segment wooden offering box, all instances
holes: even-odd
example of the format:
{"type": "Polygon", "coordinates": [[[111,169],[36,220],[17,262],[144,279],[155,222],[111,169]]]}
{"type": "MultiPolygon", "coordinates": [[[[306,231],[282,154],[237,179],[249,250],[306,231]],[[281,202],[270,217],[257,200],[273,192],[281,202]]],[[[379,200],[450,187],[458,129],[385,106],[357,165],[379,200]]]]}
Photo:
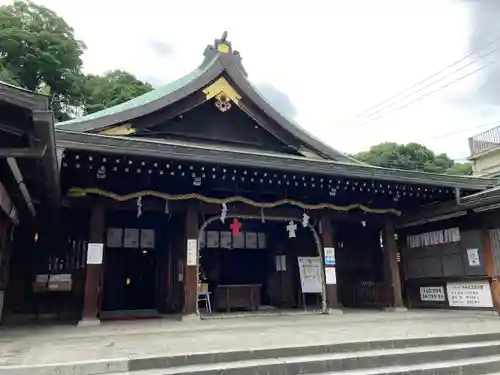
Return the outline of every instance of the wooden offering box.
{"type": "Polygon", "coordinates": [[[229,313],[233,309],[240,309],[254,311],[258,310],[260,303],[260,295],[261,285],[259,284],[245,285],[219,285],[216,290],[215,296],[216,300],[216,306],[218,310],[224,310],[229,313]]]}

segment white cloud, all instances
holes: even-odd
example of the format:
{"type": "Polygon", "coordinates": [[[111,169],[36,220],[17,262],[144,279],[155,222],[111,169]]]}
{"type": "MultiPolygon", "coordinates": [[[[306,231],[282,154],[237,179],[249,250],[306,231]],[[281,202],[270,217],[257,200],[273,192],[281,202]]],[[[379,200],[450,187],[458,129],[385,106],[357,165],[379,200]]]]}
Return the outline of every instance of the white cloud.
{"type": "Polygon", "coordinates": [[[454,137],[429,139],[438,135],[500,119],[499,110],[485,112],[479,108],[472,108],[455,99],[473,89],[474,76],[365,126],[355,127],[347,119],[420,80],[466,54],[470,28],[467,8],[452,0],[350,0],[270,1],[256,0],[252,2],[237,0],[223,4],[198,0],[175,2],[152,0],[133,1],[103,0],[38,0],[43,4],[55,10],[75,28],[76,33],[88,46],[84,61],[86,71],[100,73],[110,69],[126,69],[143,79],[153,79],[157,82],[168,82],[194,69],[201,61],[204,47],[227,30],[234,48],[240,51],[252,82],[267,82],[287,93],[298,110],[301,125],[336,148],[349,152],[356,152],[382,141],[422,141],[436,150],[460,158],[467,156],[467,131],[454,137]],[[151,39],[168,46],[176,53],[159,56],[150,45],[151,39]]]}

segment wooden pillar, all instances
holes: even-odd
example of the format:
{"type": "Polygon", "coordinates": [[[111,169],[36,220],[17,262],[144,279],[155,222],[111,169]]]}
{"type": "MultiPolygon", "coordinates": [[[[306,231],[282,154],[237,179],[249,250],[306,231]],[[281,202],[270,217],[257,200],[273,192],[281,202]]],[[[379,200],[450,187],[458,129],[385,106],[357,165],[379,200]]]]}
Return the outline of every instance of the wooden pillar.
{"type": "MultiPolygon", "coordinates": [[[[328,213],[324,213],[321,218],[321,224],[322,232],[321,234],[323,246],[323,257],[324,258],[324,248],[334,247],[333,234],[333,230],[330,217],[329,217],[328,213]]],[[[331,283],[326,279],[326,294],[327,308],[332,309],[339,308],[340,304],[338,300],[337,284],[335,279],[335,284],[331,283]]],[[[325,277],[327,272],[327,268],[334,268],[336,273],[336,265],[325,265],[325,277]]],[[[323,258],[323,263],[325,262],[323,258]]]]}
{"type": "Polygon", "coordinates": [[[386,216],[384,224],[383,235],[384,274],[386,295],[390,306],[396,308],[403,308],[404,306],[402,296],[402,292],[400,276],[397,258],[397,246],[395,238],[395,232],[393,218],[390,216],[386,216]]]}
{"type": "Polygon", "coordinates": [[[197,294],[198,272],[198,250],[199,223],[198,206],[193,202],[188,202],[186,209],[185,224],[186,231],[185,254],[184,302],[184,313],[189,314],[196,314],[197,310],[197,294]],[[193,254],[193,246],[195,254],[193,254]]]}
{"type": "Polygon", "coordinates": [[[491,279],[491,290],[493,303],[495,311],[500,314],[500,270],[498,270],[496,266],[493,252],[492,241],[490,236],[490,232],[487,228],[482,230],[483,236],[484,252],[485,260],[485,264],[488,277],[491,279]]]}
{"type": "MultiPolygon", "coordinates": [[[[82,316],[82,321],[98,321],[100,292],[102,288],[102,276],[103,266],[101,261],[101,264],[86,264],[86,273],[84,299],[83,311],[82,316]]],[[[93,207],[90,220],[90,227],[89,244],[104,244],[105,224],[105,210],[103,206],[98,205],[93,207]]],[[[87,256],[87,261],[90,259],[87,256]]]]}

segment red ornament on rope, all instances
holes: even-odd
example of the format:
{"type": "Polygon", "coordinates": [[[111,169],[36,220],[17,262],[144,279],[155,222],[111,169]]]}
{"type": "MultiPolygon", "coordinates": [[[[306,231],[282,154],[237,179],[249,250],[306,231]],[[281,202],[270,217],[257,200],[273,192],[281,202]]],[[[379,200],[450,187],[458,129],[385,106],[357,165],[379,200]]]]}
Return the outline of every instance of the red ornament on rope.
{"type": "Polygon", "coordinates": [[[239,235],[241,234],[241,230],[242,226],[240,222],[239,222],[237,218],[234,218],[232,222],[232,224],[230,224],[230,227],[232,231],[232,235],[234,236],[239,235]]]}

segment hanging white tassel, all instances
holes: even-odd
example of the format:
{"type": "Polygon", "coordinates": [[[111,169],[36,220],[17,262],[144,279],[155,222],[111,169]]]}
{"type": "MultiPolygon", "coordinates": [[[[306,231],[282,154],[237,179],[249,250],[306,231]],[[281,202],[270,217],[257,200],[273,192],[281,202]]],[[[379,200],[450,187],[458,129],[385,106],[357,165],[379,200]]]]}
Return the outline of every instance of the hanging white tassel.
{"type": "Polygon", "coordinates": [[[309,222],[310,216],[305,212],[304,212],[302,218],[302,225],[305,229],[309,224],[309,222]]]}
{"type": "Polygon", "coordinates": [[[227,216],[227,209],[228,211],[226,203],[223,203],[222,205],[222,209],[220,217],[221,222],[224,223],[225,223],[225,220],[227,216]]]}
{"type": "Polygon", "coordinates": [[[139,196],[137,199],[137,217],[139,218],[142,214],[142,196],[139,196]]]}
{"type": "Polygon", "coordinates": [[[262,207],[261,209],[261,222],[264,223],[265,223],[264,209],[262,207]]]}
{"type": "Polygon", "coordinates": [[[165,214],[169,214],[170,213],[169,210],[169,203],[167,199],[165,199],[165,207],[164,212],[165,214]]]}

